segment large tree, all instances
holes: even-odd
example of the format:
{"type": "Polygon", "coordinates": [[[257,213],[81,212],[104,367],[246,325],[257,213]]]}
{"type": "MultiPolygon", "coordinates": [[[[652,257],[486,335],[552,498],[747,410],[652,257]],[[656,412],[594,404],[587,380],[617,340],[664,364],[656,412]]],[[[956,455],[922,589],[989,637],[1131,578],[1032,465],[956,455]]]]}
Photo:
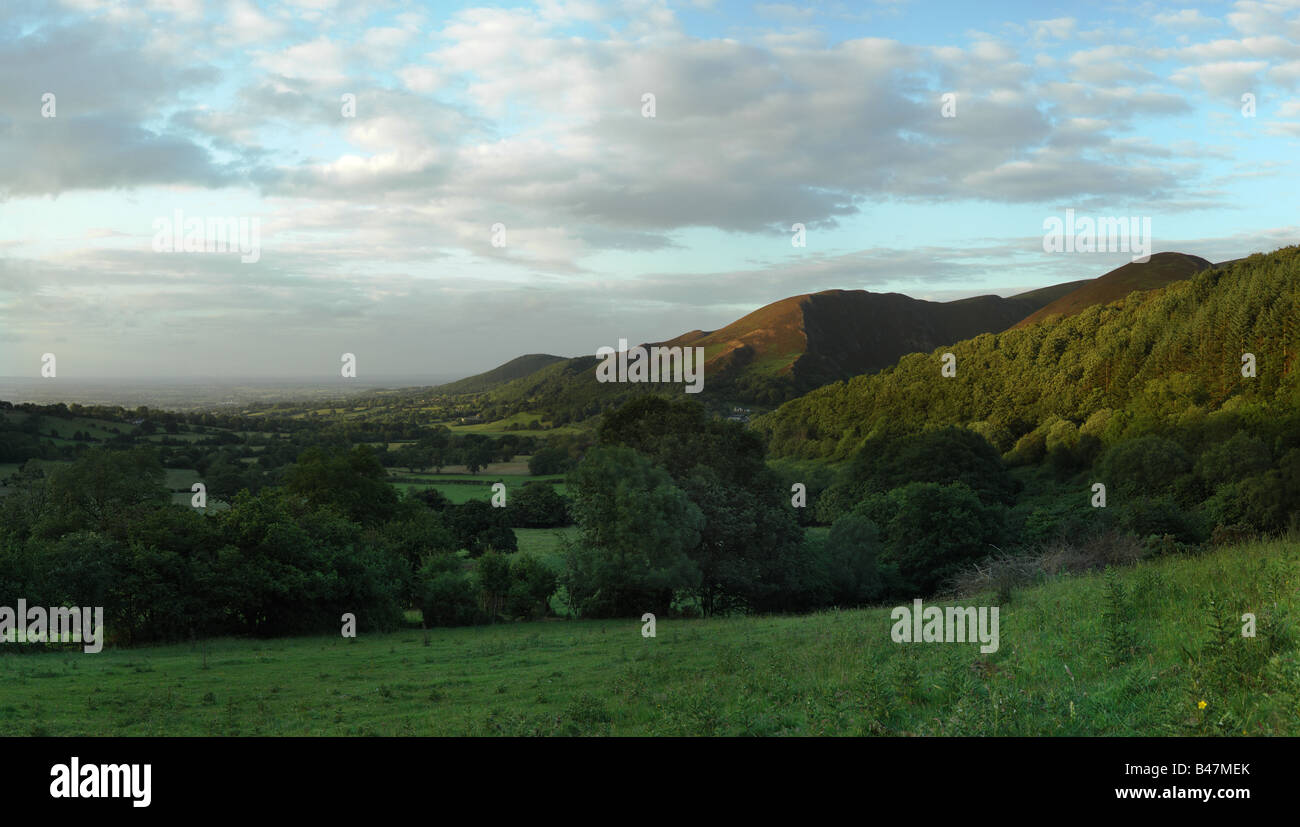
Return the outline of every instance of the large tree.
{"type": "Polygon", "coordinates": [[[766,464],[762,440],[739,423],[713,417],[701,404],[688,399],[649,395],[632,400],[605,417],[598,434],[599,444],[631,447],[665,470],[700,510],[703,520],[698,540],[686,550],[701,575],[694,592],[706,614],[740,608],[757,608],[770,603],[779,592],[789,589],[789,555],[800,545],[802,533],[790,503],[790,490],[766,464]]]}
{"type": "Polygon", "coordinates": [[[369,445],[356,445],[349,451],[333,450],[317,447],[309,448],[300,455],[297,463],[286,471],[285,480],[289,491],[304,498],[313,506],[332,506],[353,521],[367,525],[376,525],[392,518],[396,512],[398,499],[396,491],[386,480],[386,472],[369,445]]]}
{"type": "Polygon", "coordinates": [[[580,539],[567,550],[564,582],[573,605],[582,615],[597,617],[636,616],[646,612],[668,612],[677,591],[698,585],[699,572],[686,552],[697,544],[703,519],[699,509],[673,481],[667,473],[629,447],[599,447],[591,450],[569,478],[580,539]]]}

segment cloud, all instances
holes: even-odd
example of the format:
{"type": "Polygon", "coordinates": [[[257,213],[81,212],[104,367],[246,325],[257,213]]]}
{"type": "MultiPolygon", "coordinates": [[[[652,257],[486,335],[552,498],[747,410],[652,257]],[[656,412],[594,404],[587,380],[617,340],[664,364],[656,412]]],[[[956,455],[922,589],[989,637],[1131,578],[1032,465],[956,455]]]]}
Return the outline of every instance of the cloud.
{"type": "Polygon", "coordinates": [[[124,353],[154,365],[165,342],[200,349],[200,363],[220,369],[223,359],[206,351],[235,341],[251,366],[288,331],[298,337],[283,358],[333,365],[338,335],[409,365],[499,321],[512,332],[475,351],[475,359],[502,361],[528,348],[587,353],[614,334],[647,339],[727,322],[773,298],[837,286],[959,292],[996,274],[999,284],[1030,284],[1096,275],[1034,258],[1035,238],[990,239],[978,250],[952,249],[952,208],[973,224],[1063,208],[1154,211],[1172,226],[1179,211],[1213,208],[1228,221],[1257,222],[1273,205],[1238,181],[1273,187],[1291,168],[1264,165],[1300,134],[1293,98],[1300,72],[1294,4],[1242,0],[1220,22],[1193,8],[1123,12],[1102,28],[1071,17],[1003,23],[943,37],[911,24],[926,12],[905,5],[713,7],[709,13],[655,0],[561,0],[437,11],[384,0],[187,3],[183,0],[116,2],[10,0],[0,31],[0,158],[0,209],[41,214],[28,237],[1,241],[0,330],[28,338],[85,334],[86,360],[124,336],[124,353]],[[160,210],[226,202],[263,218],[263,258],[255,268],[218,257],[153,255],[138,203],[160,210]],[[798,221],[840,247],[788,257],[788,228],[798,221]],[[1259,98],[1259,122],[1237,118],[1235,105],[1247,90],[1259,98]],[[57,93],[58,117],[41,118],[40,99],[57,93]],[[339,111],[344,92],[357,95],[355,119],[339,111]],[[877,233],[913,240],[857,242],[843,239],[877,233]],[[504,224],[509,243],[493,247],[491,227],[504,224]],[[519,332],[521,307],[537,317],[528,332],[519,332]],[[945,117],[942,96],[955,94],[956,117],[945,117]],[[654,94],[655,116],[642,117],[645,94],[654,94]]]}
{"type": "Polygon", "coordinates": [[[1155,14],[1151,19],[1158,25],[1176,29],[1198,29],[1221,25],[1221,21],[1203,16],[1199,9],[1182,9],[1174,12],[1164,12],[1155,14]]]}
{"type": "Polygon", "coordinates": [[[1264,61],[1221,61],[1189,67],[1178,71],[1172,77],[1173,81],[1189,85],[1194,81],[1211,94],[1218,97],[1236,99],[1245,93],[1260,89],[1260,75],[1269,65],[1264,61]]]}

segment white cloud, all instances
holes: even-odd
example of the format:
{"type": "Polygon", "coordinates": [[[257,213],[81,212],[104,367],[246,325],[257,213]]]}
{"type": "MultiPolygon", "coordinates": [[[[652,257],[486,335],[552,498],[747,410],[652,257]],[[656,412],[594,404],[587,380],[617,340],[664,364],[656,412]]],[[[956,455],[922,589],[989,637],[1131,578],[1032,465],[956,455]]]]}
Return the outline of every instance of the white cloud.
{"type": "Polygon", "coordinates": [[[1222,61],[1188,67],[1175,72],[1172,78],[1175,82],[1190,84],[1193,80],[1212,95],[1235,99],[1248,92],[1257,93],[1260,87],[1259,75],[1269,66],[1265,61],[1222,61]]]}
{"type": "Polygon", "coordinates": [[[1221,21],[1203,16],[1199,9],[1182,9],[1175,12],[1164,12],[1155,14],[1151,19],[1158,25],[1176,29],[1197,29],[1220,25],[1221,21]]]}
{"type": "Polygon", "coordinates": [[[346,79],[344,50],[340,45],[326,37],[321,37],[311,41],[294,45],[277,52],[263,55],[258,63],[272,72],[288,77],[330,84],[340,83],[346,79]]]}

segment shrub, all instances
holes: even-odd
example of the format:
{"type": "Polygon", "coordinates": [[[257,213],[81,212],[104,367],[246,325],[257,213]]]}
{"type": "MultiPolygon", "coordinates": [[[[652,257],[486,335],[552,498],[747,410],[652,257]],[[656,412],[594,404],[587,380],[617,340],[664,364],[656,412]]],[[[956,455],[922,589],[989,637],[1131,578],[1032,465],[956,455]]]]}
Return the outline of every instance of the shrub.
{"type": "Polygon", "coordinates": [[[987,505],[965,484],[914,483],[867,498],[859,508],[859,512],[880,527],[884,542],[881,557],[883,562],[896,564],[905,588],[929,594],[941,583],[953,577],[972,562],[983,558],[1004,539],[1006,509],[999,505],[987,505]]]}
{"type": "Polygon", "coordinates": [[[567,499],[557,492],[554,486],[548,483],[530,482],[511,494],[507,516],[514,526],[526,528],[548,528],[564,526],[571,523],[567,499]]]}
{"type": "Polygon", "coordinates": [[[469,625],[480,622],[483,618],[478,605],[475,587],[469,575],[462,570],[459,560],[454,555],[442,554],[429,557],[420,571],[423,588],[422,611],[426,626],[456,626],[469,625]]]}
{"type": "Polygon", "coordinates": [[[510,568],[511,582],[506,603],[506,611],[510,616],[531,618],[546,616],[549,612],[549,599],[556,592],[557,576],[548,566],[535,556],[526,553],[515,556],[510,568]]]}
{"type": "Polygon", "coordinates": [[[1180,508],[1170,496],[1153,499],[1132,499],[1119,508],[1121,528],[1141,538],[1153,535],[1170,535],[1180,543],[1196,543],[1202,539],[1201,532],[1196,520],[1180,508]]]}
{"type": "Polygon", "coordinates": [[[1112,493],[1124,496],[1143,497],[1170,492],[1175,479],[1191,469],[1191,461],[1185,450],[1174,441],[1154,436],[1144,436],[1115,444],[1102,455],[1097,466],[1101,479],[1112,493]]]}
{"type": "Polygon", "coordinates": [[[495,551],[489,550],[478,559],[474,575],[474,582],[479,594],[480,606],[489,617],[495,617],[504,611],[506,598],[511,586],[511,571],[509,559],[495,551]]]}
{"type": "Polygon", "coordinates": [[[852,513],[843,516],[834,523],[826,540],[824,562],[832,602],[837,605],[852,606],[864,604],[880,596],[882,584],[876,565],[876,557],[879,549],[878,528],[869,518],[857,513],[852,513]]]}

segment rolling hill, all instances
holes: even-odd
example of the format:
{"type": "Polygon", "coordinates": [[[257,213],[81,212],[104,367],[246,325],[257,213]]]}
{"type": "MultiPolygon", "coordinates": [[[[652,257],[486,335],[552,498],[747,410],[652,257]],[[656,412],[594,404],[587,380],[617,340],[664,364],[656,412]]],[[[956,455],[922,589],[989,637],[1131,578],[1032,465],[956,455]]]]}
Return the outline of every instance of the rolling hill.
{"type": "Polygon", "coordinates": [[[433,392],[445,394],[469,394],[486,392],[519,378],[529,375],[557,362],[566,361],[566,358],[547,354],[529,354],[516,358],[488,371],[435,387],[433,392]]]}
{"type": "MultiPolygon", "coordinates": [[[[926,301],[900,294],[838,289],[792,296],[764,306],[717,330],[692,330],[672,338],[644,346],[704,347],[706,383],[701,397],[720,407],[735,403],[775,406],[826,385],[886,369],[904,357],[978,336],[1033,324],[1046,318],[1076,314],[1089,307],[1186,278],[1212,265],[1203,259],[1178,253],[1159,253],[1144,264],[1128,264],[1098,278],[1072,281],[1005,297],[985,295],[945,302],[926,301]]],[[[581,421],[638,394],[676,390],[672,384],[603,384],[596,381],[594,356],[570,358],[530,353],[481,374],[418,392],[422,396],[482,395],[473,404],[482,407],[482,417],[492,422],[526,412],[558,424],[581,421]]]]}
{"type": "MultiPolygon", "coordinates": [[[[1083,283],[1073,282],[1006,298],[988,295],[947,302],[926,301],[895,293],[883,294],[860,290],[831,290],[789,297],[765,306],[716,331],[694,330],[667,340],[646,345],[705,348],[705,397],[762,404],[776,404],[826,383],[886,368],[904,355],[983,333],[1002,330],[1083,283]]],[[[533,372],[505,382],[476,382],[479,376],[438,388],[437,392],[478,392],[470,389],[487,386],[494,409],[488,416],[505,416],[525,410],[567,410],[571,417],[580,418],[597,413],[616,399],[648,390],[665,390],[668,386],[613,387],[594,382],[595,358],[583,357],[565,362],[555,357],[540,357],[551,360],[533,372]]],[[[509,368],[530,357],[522,357],[480,377],[504,376],[509,368]]]]}
{"type": "Polygon", "coordinates": [[[1041,298],[980,296],[949,302],[924,301],[895,293],[882,294],[858,290],[831,290],[791,297],[763,307],[719,330],[709,333],[693,332],[661,344],[705,348],[706,374],[715,389],[729,389],[736,398],[772,402],[784,393],[806,391],[832,381],[883,369],[908,353],[928,350],[941,344],[1008,327],[1036,309],[1041,298]]]}
{"type": "Polygon", "coordinates": [[[1119,301],[1134,291],[1158,289],[1176,281],[1188,279],[1197,273],[1214,265],[1200,257],[1174,252],[1153,254],[1146,263],[1130,262],[1097,278],[1081,282],[1078,288],[1050,302],[1019,322],[1015,327],[1025,327],[1055,316],[1070,316],[1081,312],[1091,306],[1119,301]]]}

